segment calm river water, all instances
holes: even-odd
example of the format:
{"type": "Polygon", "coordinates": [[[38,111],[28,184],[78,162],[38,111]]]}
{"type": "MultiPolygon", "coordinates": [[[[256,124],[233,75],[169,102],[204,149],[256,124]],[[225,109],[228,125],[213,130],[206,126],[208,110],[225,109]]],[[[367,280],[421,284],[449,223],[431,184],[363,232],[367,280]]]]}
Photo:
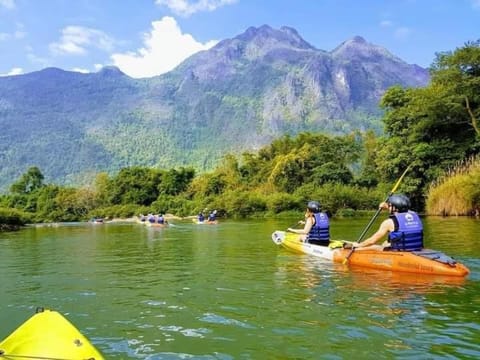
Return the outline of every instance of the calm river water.
{"type": "MultiPolygon", "coordinates": [[[[11,233],[0,233],[2,294],[0,301],[0,335],[2,339],[33,314],[37,305],[62,312],[109,359],[464,359],[480,359],[480,220],[463,218],[426,218],[427,247],[442,251],[467,265],[472,273],[465,279],[402,276],[387,272],[363,271],[305,256],[290,253],[276,246],[269,237],[274,230],[283,230],[297,220],[238,221],[224,220],[217,225],[196,225],[187,221],[179,221],[165,229],[147,228],[138,224],[63,224],[57,227],[34,227],[11,233]]],[[[355,240],[369,220],[333,220],[332,233],[334,238],[355,240]]]]}

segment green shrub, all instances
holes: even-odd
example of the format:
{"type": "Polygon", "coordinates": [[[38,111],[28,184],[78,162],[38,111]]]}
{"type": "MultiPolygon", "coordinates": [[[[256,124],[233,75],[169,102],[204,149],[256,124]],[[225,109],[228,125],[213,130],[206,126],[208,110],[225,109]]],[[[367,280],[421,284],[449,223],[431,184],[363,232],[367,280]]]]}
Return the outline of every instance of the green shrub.
{"type": "Polygon", "coordinates": [[[29,215],[23,212],[19,211],[15,209],[5,208],[0,208],[0,224],[17,226],[21,226],[26,224],[30,219],[29,215]]]}
{"type": "Polygon", "coordinates": [[[463,163],[458,164],[455,168],[431,185],[427,193],[426,210],[427,214],[432,215],[441,215],[445,216],[450,215],[468,215],[480,210],[480,157],[472,158],[463,163]]]}
{"type": "Polygon", "coordinates": [[[355,186],[333,183],[328,183],[321,186],[317,186],[310,184],[300,187],[295,193],[305,203],[309,200],[318,200],[322,205],[322,209],[331,213],[332,214],[336,214],[339,210],[350,209],[345,211],[347,215],[350,210],[365,210],[376,209],[379,203],[385,195],[380,192],[382,191],[368,189],[355,186]]]}
{"type": "Polygon", "coordinates": [[[235,217],[246,217],[256,213],[261,213],[265,211],[267,207],[265,196],[258,193],[238,190],[231,190],[225,192],[222,196],[218,198],[209,205],[211,209],[216,209],[228,216],[235,217]]]}
{"type": "Polygon", "coordinates": [[[267,208],[271,213],[276,214],[286,211],[291,210],[296,210],[300,211],[304,210],[305,206],[304,202],[299,196],[291,194],[285,193],[276,193],[271,195],[267,199],[267,208]]]}

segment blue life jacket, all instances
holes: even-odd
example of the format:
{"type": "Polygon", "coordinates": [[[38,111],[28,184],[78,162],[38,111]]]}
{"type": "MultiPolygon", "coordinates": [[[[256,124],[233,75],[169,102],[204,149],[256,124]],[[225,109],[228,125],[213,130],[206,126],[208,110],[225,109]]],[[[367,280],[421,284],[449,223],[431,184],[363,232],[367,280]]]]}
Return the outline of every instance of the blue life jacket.
{"type": "Polygon", "coordinates": [[[199,214],[198,217],[198,221],[203,222],[204,220],[204,215],[203,214],[199,214]]]}
{"type": "Polygon", "coordinates": [[[208,221],[215,221],[216,219],[216,215],[212,213],[211,213],[208,218],[208,221]]]}
{"type": "Polygon", "coordinates": [[[408,212],[398,213],[390,215],[390,218],[394,221],[395,229],[389,234],[388,239],[391,245],[390,246],[391,250],[404,251],[417,251],[423,249],[423,227],[422,222],[417,213],[409,210],[408,212]]]}
{"type": "Polygon", "coordinates": [[[329,223],[329,219],[326,213],[321,212],[314,214],[315,222],[307,236],[307,242],[315,244],[328,246],[330,240],[329,223]]]}
{"type": "Polygon", "coordinates": [[[164,224],[164,218],[165,217],[161,216],[157,218],[157,223],[160,224],[164,224]]]}

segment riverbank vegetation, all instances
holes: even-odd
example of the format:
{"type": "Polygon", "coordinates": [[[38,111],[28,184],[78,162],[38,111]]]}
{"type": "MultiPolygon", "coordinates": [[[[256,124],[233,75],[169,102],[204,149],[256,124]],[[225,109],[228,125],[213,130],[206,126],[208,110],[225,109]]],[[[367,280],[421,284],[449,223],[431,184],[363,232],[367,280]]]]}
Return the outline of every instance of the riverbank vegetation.
{"type": "Polygon", "coordinates": [[[18,221],[7,216],[9,211],[16,211],[21,221],[34,222],[71,221],[83,220],[93,217],[128,217],[141,213],[171,213],[182,216],[195,214],[205,209],[217,209],[220,216],[237,217],[275,215],[287,212],[302,212],[308,199],[319,199],[324,209],[333,214],[348,216],[356,212],[375,209],[404,170],[411,166],[399,190],[411,197],[414,209],[421,211],[425,208],[432,214],[466,214],[480,206],[478,191],[478,159],[458,174],[449,175],[448,169],[480,152],[480,134],[478,120],[480,116],[480,41],[468,43],[453,52],[439,53],[431,69],[431,82],[426,88],[408,89],[393,87],[387,90],[380,103],[384,111],[385,132],[382,136],[369,132],[358,132],[342,136],[302,133],[294,137],[286,135],[257,151],[239,155],[227,154],[214,171],[197,175],[192,168],[160,169],[137,167],[124,168],[117,174],[98,173],[89,187],[71,188],[45,183],[40,169],[34,166],[10,187],[10,193],[0,196],[0,207],[4,208],[0,221],[18,221]]]}
{"type": "Polygon", "coordinates": [[[432,183],[427,194],[426,212],[431,215],[440,215],[444,216],[453,215],[457,216],[462,215],[471,215],[480,216],[480,156],[470,158],[466,161],[462,161],[444,175],[432,183]]]}

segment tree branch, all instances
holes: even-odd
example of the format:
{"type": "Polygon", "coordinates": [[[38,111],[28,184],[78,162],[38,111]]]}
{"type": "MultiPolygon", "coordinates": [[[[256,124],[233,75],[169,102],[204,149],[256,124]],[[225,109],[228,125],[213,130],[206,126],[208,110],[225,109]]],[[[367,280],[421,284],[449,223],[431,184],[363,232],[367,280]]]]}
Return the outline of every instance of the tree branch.
{"type": "Polygon", "coordinates": [[[480,136],[480,130],[477,119],[476,118],[473,113],[473,112],[470,107],[469,101],[467,96],[465,96],[465,100],[466,108],[469,114],[471,119],[471,123],[476,133],[480,136]]]}

